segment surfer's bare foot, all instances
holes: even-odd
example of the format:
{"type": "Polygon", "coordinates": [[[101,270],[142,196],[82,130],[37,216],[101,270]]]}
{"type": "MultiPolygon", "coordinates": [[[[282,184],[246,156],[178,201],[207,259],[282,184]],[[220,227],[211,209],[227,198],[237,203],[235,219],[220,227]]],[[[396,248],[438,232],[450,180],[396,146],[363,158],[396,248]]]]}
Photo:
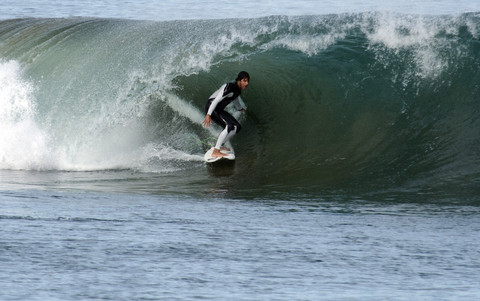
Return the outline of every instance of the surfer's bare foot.
{"type": "Polygon", "coordinates": [[[212,157],[225,157],[228,155],[223,153],[218,149],[214,148],[214,150],[212,154],[212,157]]]}
{"type": "Polygon", "coordinates": [[[230,152],[231,150],[232,149],[222,146],[220,149],[220,151],[225,151],[230,152]]]}

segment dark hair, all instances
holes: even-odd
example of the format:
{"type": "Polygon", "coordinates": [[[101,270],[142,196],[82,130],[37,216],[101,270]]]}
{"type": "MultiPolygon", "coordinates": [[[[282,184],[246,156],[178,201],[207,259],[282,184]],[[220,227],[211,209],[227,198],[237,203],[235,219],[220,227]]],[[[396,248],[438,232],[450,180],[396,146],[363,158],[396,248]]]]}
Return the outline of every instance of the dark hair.
{"type": "Polygon", "coordinates": [[[237,76],[236,81],[240,81],[245,78],[248,78],[246,79],[250,80],[250,76],[249,76],[248,72],[245,71],[241,71],[237,76]]]}

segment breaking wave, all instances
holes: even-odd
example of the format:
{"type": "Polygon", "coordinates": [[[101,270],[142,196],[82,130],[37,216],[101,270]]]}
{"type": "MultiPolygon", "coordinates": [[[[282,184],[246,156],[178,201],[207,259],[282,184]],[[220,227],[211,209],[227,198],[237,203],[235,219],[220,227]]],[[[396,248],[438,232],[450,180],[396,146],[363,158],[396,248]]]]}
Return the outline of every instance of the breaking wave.
{"type": "Polygon", "coordinates": [[[202,165],[203,152],[220,129],[202,129],[203,107],[207,97],[224,82],[232,80],[238,71],[247,70],[251,75],[251,83],[243,98],[248,106],[248,113],[239,117],[245,128],[232,142],[237,154],[236,176],[247,185],[293,185],[306,187],[328,185],[347,188],[354,186],[455,187],[475,192],[480,180],[480,97],[480,15],[476,13],[448,16],[426,16],[379,13],[295,17],[278,16],[253,19],[168,21],[162,22],[79,18],[63,19],[21,19],[0,21],[0,169],[75,170],[130,169],[157,173],[193,169],[202,165]]]}

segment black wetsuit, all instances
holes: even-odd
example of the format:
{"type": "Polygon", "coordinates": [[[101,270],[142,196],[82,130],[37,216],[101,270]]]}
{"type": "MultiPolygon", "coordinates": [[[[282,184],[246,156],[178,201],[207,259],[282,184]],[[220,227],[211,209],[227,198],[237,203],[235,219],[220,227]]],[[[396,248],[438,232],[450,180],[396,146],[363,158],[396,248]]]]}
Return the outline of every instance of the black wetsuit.
{"type": "Polygon", "coordinates": [[[238,110],[244,109],[241,104],[239,98],[242,89],[234,82],[222,85],[220,88],[211,95],[205,107],[205,114],[210,115],[212,120],[224,129],[218,138],[216,148],[219,148],[235,134],[241,130],[241,125],[231,114],[225,111],[226,106],[233,102],[235,108],[238,110]]]}

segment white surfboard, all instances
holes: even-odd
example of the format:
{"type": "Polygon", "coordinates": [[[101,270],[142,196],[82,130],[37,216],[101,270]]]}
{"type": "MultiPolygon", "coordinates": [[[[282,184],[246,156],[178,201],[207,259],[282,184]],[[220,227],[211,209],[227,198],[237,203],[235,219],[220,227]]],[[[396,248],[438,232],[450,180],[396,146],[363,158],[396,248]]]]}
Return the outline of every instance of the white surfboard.
{"type": "Polygon", "coordinates": [[[212,157],[212,154],[214,150],[214,147],[213,147],[207,151],[204,156],[204,159],[207,163],[211,163],[216,162],[222,160],[235,160],[235,155],[233,151],[233,150],[229,152],[222,151],[223,153],[227,155],[228,156],[220,157],[212,157]]]}

